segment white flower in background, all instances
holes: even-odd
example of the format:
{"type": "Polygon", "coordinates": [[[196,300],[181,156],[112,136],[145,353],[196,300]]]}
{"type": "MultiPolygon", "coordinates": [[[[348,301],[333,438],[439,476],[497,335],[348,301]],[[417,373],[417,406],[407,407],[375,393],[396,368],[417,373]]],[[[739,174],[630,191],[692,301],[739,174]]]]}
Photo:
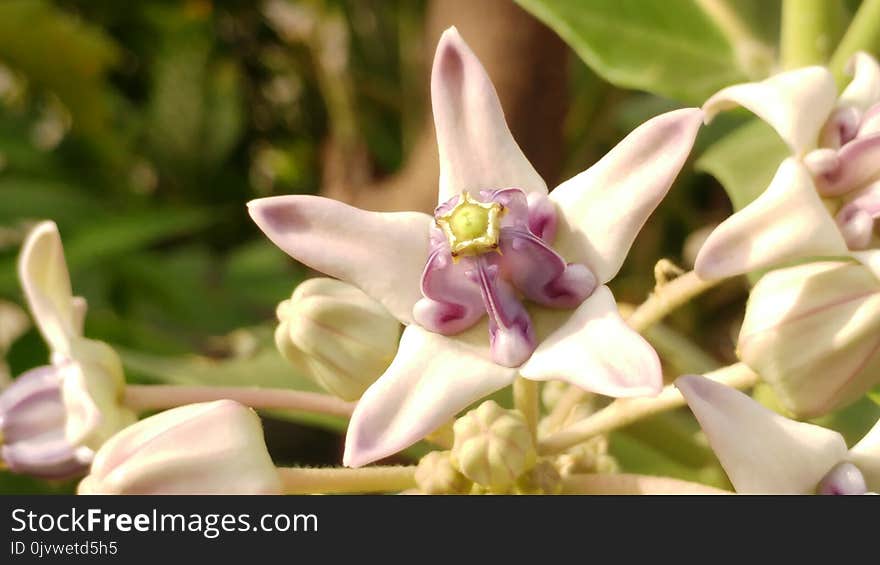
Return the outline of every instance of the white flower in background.
{"type": "Polygon", "coordinates": [[[866,53],[857,53],[849,63],[854,78],[839,97],[833,76],[825,67],[808,67],[778,74],[764,81],[730,86],[713,95],[703,107],[707,120],[723,110],[740,105],[750,110],[774,128],[791,149],[793,156],[782,163],[769,187],[758,198],[718,226],[708,238],[698,254],[695,270],[702,278],[722,278],[812,257],[853,257],[866,265],[880,278],[880,259],[874,221],[880,214],[880,67],[875,59],[866,53]]]}
{"type": "Polygon", "coordinates": [[[308,280],[298,285],[291,298],[280,303],[277,309],[278,324],[275,334],[276,345],[294,367],[329,392],[346,400],[356,400],[388,367],[396,354],[402,326],[383,306],[356,287],[335,279],[320,277],[308,280]]]}
{"type": "Polygon", "coordinates": [[[30,323],[27,316],[23,310],[13,303],[0,300],[0,389],[6,386],[10,383],[11,377],[5,358],[12,344],[29,329],[30,323]]]}
{"type": "Polygon", "coordinates": [[[495,91],[483,67],[453,27],[444,33],[437,48],[432,75],[432,101],[441,162],[438,203],[434,216],[414,212],[382,213],[363,211],[326,198],[298,195],[260,199],[249,203],[252,218],[275,244],[305,265],[360,287],[405,325],[397,355],[388,370],[364,393],[353,415],[347,435],[344,464],[356,467],[381,459],[416,442],[481,397],[511,384],[518,374],[533,380],[561,379],[588,390],[611,396],[636,396],[657,394],[662,384],[659,360],[651,347],[622,321],[607,283],[617,273],[639,229],[665,195],[688,156],[703,116],[697,108],[666,113],[639,127],[594,166],[550,192],[512,138],[495,91]]]}
{"type": "Polygon", "coordinates": [[[281,494],[281,481],[267,450],[259,417],[253,410],[231,400],[209,402],[187,405],[162,412],[131,425],[109,439],[96,454],[89,474],[79,485],[77,494],[281,494]]]}
{"type": "Polygon", "coordinates": [[[105,343],[84,338],[81,330],[86,307],[84,299],[73,297],[62,245],[56,225],[52,222],[42,222],[29,233],[24,243],[19,260],[19,276],[31,313],[51,352],[51,365],[32,370],[13,382],[0,396],[0,428],[3,434],[3,461],[14,471],[42,476],[68,476],[82,470],[90,461],[93,454],[107,438],[136,419],[134,414],[121,404],[124,384],[122,365],[116,353],[105,343]]]}
{"type": "Polygon", "coordinates": [[[809,67],[782,73],[760,82],[737,85],[721,90],[703,106],[708,118],[735,105],[742,105],[770,124],[790,147],[793,156],[783,161],[766,192],[713,230],[698,253],[694,270],[703,278],[719,278],[806,260],[839,259],[781,269],[762,278],[752,290],[738,344],[739,357],[769,383],[784,406],[799,417],[824,414],[857,399],[880,380],[877,333],[880,328],[880,241],[875,232],[875,220],[880,214],[880,66],[868,53],[857,53],[849,64],[854,78],[839,97],[832,74],[824,67],[809,67]]]}
{"type": "Polygon", "coordinates": [[[678,379],[676,384],[696,417],[737,492],[743,494],[861,494],[880,490],[880,423],[876,426],[849,451],[840,433],[815,425],[788,419],[766,408],[741,392],[700,376],[686,376],[678,379]]]}

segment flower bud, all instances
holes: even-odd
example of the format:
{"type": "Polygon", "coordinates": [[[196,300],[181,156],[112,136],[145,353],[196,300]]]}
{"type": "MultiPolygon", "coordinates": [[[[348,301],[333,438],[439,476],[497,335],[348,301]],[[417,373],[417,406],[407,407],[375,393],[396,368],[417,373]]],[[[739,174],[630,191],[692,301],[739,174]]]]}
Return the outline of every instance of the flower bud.
{"type": "Polygon", "coordinates": [[[78,494],[280,494],[281,482],[267,450],[259,418],[254,411],[229,399],[183,406],[160,413],[128,427],[108,440],[96,454],[90,473],[79,485],[78,494]]]}
{"type": "Polygon", "coordinates": [[[552,462],[548,460],[544,460],[537,463],[532,469],[528,471],[520,477],[516,484],[515,493],[520,494],[560,494],[563,486],[561,477],[559,472],[552,462]]]}
{"type": "Polygon", "coordinates": [[[69,441],[65,436],[67,413],[62,397],[62,381],[61,370],[54,366],[43,366],[24,373],[0,394],[0,454],[4,463],[12,472],[50,479],[67,478],[84,474],[93,456],[93,450],[69,441]]]}
{"type": "Polygon", "coordinates": [[[385,370],[395,356],[400,335],[400,323],[379,304],[354,286],[330,278],[314,278],[301,283],[290,298],[279,305],[277,315],[280,323],[275,332],[276,344],[284,356],[300,371],[329,392],[346,400],[356,400],[385,370]]]}
{"type": "Polygon", "coordinates": [[[533,440],[524,417],[518,411],[506,410],[493,401],[486,401],[476,409],[469,412],[454,423],[454,442],[452,450],[452,464],[469,479],[491,490],[500,491],[510,486],[525,472],[532,468],[536,462],[536,452],[533,440]]]}
{"type": "Polygon", "coordinates": [[[427,494],[465,494],[469,492],[471,487],[471,482],[452,465],[450,451],[435,451],[427,454],[420,460],[415,473],[415,479],[420,492],[427,494]]]}
{"type": "Polygon", "coordinates": [[[867,268],[855,263],[833,262],[816,262],[770,272],[759,280],[752,290],[738,342],[738,356],[769,384],[785,409],[798,417],[815,417],[829,412],[856,400],[880,380],[880,357],[876,346],[880,331],[880,283],[867,268]]]}

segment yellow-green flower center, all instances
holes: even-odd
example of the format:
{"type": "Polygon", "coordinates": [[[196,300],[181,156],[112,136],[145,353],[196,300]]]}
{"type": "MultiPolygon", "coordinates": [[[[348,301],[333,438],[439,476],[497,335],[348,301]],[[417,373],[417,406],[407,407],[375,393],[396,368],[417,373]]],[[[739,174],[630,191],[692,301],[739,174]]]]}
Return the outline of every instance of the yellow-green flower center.
{"type": "Polygon", "coordinates": [[[484,203],[473,199],[467,192],[463,192],[456,206],[448,212],[436,218],[437,225],[443,230],[449,241],[453,257],[465,255],[475,255],[497,250],[500,230],[499,219],[503,207],[497,203],[484,203]]]}

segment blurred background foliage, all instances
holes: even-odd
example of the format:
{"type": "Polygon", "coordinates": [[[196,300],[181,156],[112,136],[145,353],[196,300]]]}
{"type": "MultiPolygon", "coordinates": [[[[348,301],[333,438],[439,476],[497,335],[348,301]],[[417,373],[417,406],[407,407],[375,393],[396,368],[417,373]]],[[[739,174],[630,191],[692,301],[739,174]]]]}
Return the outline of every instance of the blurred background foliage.
{"type": "MultiPolygon", "coordinates": [[[[24,305],[14,269],[19,245],[29,226],[44,218],[59,223],[75,291],[90,302],[85,335],[112,343],[122,353],[129,381],[259,385],[317,390],[290,369],[270,344],[275,308],[308,273],[262,237],[246,215],[247,200],[273,194],[320,192],[330,178],[342,176],[354,182],[386,178],[403,168],[426,122],[428,65],[433,49],[424,30],[431,2],[424,0],[164,0],[121,2],[113,0],[1,0],[0,5],[0,300],[24,305]]],[[[720,2],[616,0],[519,0],[521,4],[566,40],[573,55],[545,63],[562,66],[567,79],[563,105],[561,170],[557,181],[583,170],[643,120],[676,106],[697,105],[718,87],[771,73],[777,53],[779,1],[743,0],[727,3],[751,32],[745,53],[706,13],[720,2]]],[[[654,286],[654,263],[664,256],[688,269],[705,229],[731,213],[730,199],[709,172],[725,183],[737,208],[765,186],[779,160],[779,141],[744,113],[730,113],[700,135],[694,159],[638,239],[623,271],[612,285],[622,303],[640,303],[654,286]]],[[[678,312],[648,335],[662,354],[670,375],[707,370],[734,361],[733,347],[747,288],[745,280],[730,282],[678,312]]],[[[626,471],[671,475],[723,486],[725,478],[683,410],[614,433],[610,448],[626,471]]],[[[284,464],[335,464],[340,460],[342,421],[276,413],[266,420],[267,439],[275,459],[284,464]]],[[[11,343],[7,359],[13,375],[46,361],[46,351],[35,329],[11,343]]],[[[68,492],[72,484],[48,485],[0,473],[0,491],[68,492]]],[[[869,402],[837,419],[834,425],[856,438],[877,408],[869,402]]],[[[842,2],[841,22],[846,22],[858,2],[842,2]]]]}

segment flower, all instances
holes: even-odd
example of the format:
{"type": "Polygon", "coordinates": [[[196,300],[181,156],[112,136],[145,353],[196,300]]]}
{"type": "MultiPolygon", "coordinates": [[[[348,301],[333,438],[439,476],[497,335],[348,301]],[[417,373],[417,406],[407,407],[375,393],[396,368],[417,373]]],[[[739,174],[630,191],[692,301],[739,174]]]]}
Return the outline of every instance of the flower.
{"type": "Polygon", "coordinates": [[[329,392],[346,400],[356,400],[387,368],[396,354],[400,333],[400,323],[386,311],[384,307],[357,288],[338,280],[320,277],[308,280],[298,285],[291,298],[280,303],[277,310],[279,324],[275,333],[275,341],[280,351],[300,372],[313,380],[329,392]]]}
{"type": "Polygon", "coordinates": [[[10,384],[11,376],[8,366],[5,359],[10,347],[17,339],[29,329],[30,325],[29,320],[23,310],[13,303],[0,300],[0,389],[10,384]]]}
{"type": "Polygon", "coordinates": [[[74,470],[72,464],[60,464],[72,457],[80,464],[88,463],[94,451],[112,434],[135,420],[135,415],[121,403],[124,381],[122,366],[116,353],[105,343],[83,338],[82,327],[86,305],[83,299],[73,297],[59,232],[54,222],[42,222],[28,234],[19,259],[19,275],[32,315],[51,352],[51,365],[33,370],[23,376],[0,395],[4,425],[4,460],[8,454],[18,461],[13,467],[38,476],[54,475],[64,469],[74,470]],[[16,432],[10,436],[6,429],[6,425],[15,426],[16,432]]]}
{"type": "Polygon", "coordinates": [[[880,422],[849,451],[840,433],[812,424],[791,420],[771,411],[741,392],[703,377],[691,375],[678,378],[676,384],[699,422],[728,476],[738,493],[769,494],[807,494],[819,492],[833,494],[862,494],[880,489],[880,422]]]}
{"type": "Polygon", "coordinates": [[[61,392],[64,367],[45,366],[28,371],[17,378],[0,396],[0,457],[11,472],[49,479],[59,479],[82,475],[87,469],[94,453],[85,446],[78,446],[68,441],[64,434],[66,414],[61,392]]]}
{"type": "Polygon", "coordinates": [[[870,271],[860,264],[846,261],[821,261],[772,271],[760,279],[751,290],[737,346],[738,356],[770,385],[784,408],[798,417],[816,417],[857,400],[880,380],[880,357],[877,353],[880,342],[880,283],[870,271]]]}
{"type": "Polygon", "coordinates": [[[781,164],[768,188],[758,198],[718,226],[707,239],[697,257],[695,268],[698,275],[707,279],[727,277],[811,257],[852,257],[866,265],[880,278],[880,262],[873,222],[880,214],[880,65],[867,53],[860,52],[853,57],[848,67],[854,78],[839,97],[833,77],[826,68],[815,66],[784,72],[763,81],[731,86],[712,96],[703,106],[707,119],[735,105],[742,105],[772,126],[792,150],[792,156],[781,164]]]}
{"type": "Polygon", "coordinates": [[[357,467],[397,452],[422,438],[481,397],[511,384],[518,374],[533,380],[561,379],[592,391],[617,397],[657,394],[662,383],[659,361],[654,350],[622,321],[607,283],[617,273],[637,232],[668,190],[690,152],[702,115],[696,108],[665,113],[638,128],[594,166],[548,193],[546,186],[512,138],[493,87],[483,67],[453,27],[443,34],[436,52],[432,74],[432,99],[441,165],[438,206],[433,217],[417,212],[380,213],[363,211],[329,199],[303,195],[264,198],[249,203],[251,217],[275,244],[305,265],[358,286],[407,326],[392,365],[361,397],[348,428],[344,464],[357,467]]]}
{"type": "Polygon", "coordinates": [[[267,450],[259,417],[253,410],[231,400],[220,400],[183,406],[162,412],[131,425],[109,439],[96,454],[89,475],[79,483],[78,494],[280,494],[282,489],[280,478],[267,450]]]}

